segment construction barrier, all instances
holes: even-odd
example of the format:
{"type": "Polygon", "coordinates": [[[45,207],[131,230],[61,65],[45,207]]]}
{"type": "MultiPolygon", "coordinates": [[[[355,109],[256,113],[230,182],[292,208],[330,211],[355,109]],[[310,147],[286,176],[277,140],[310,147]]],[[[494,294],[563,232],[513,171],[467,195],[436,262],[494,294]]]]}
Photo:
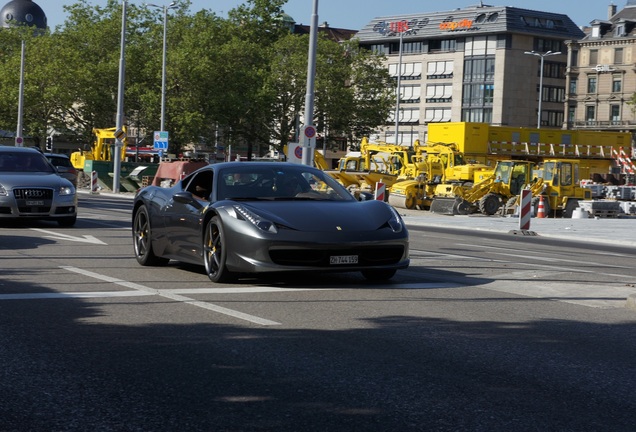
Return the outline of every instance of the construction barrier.
{"type": "Polygon", "coordinates": [[[386,195],[386,185],[382,182],[378,182],[377,181],[374,195],[374,199],[377,200],[385,201],[386,195]]]}
{"type": "Polygon", "coordinates": [[[90,192],[93,193],[98,193],[98,175],[97,171],[91,171],[91,185],[90,192]]]}
{"type": "Polygon", "coordinates": [[[522,190],[521,193],[520,203],[519,220],[519,229],[526,231],[530,229],[530,225],[532,214],[532,194],[530,190],[522,190]]]}

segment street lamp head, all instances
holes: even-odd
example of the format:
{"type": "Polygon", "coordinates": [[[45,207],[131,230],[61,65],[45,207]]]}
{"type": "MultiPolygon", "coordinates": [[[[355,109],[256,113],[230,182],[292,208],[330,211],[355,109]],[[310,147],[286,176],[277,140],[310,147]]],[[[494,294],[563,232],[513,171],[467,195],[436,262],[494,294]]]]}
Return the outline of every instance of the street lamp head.
{"type": "Polygon", "coordinates": [[[9,28],[15,26],[24,25],[37,28],[38,29],[47,29],[47,18],[42,8],[31,0],[12,0],[5,5],[0,11],[0,25],[5,28],[9,28]]]}

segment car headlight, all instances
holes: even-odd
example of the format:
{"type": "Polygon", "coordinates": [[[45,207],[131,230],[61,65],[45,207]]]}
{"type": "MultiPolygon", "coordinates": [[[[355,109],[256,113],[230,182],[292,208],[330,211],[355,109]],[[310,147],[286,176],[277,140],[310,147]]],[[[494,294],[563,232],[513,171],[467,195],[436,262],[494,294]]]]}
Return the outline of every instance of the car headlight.
{"type": "Polygon", "coordinates": [[[75,190],[73,187],[69,186],[62,186],[61,188],[60,186],[59,195],[62,196],[73,195],[75,194],[75,190]]]}
{"type": "Polygon", "coordinates": [[[244,220],[248,221],[261,230],[267,232],[273,233],[277,233],[277,229],[274,223],[253,212],[245,207],[241,205],[235,205],[234,208],[237,214],[241,216],[244,220]]]}
{"type": "Polygon", "coordinates": [[[398,213],[392,206],[388,206],[392,214],[391,218],[387,222],[390,227],[394,232],[398,233],[402,231],[404,227],[402,219],[398,213]]]}
{"type": "Polygon", "coordinates": [[[6,189],[0,184],[0,196],[8,196],[8,193],[6,189]]]}

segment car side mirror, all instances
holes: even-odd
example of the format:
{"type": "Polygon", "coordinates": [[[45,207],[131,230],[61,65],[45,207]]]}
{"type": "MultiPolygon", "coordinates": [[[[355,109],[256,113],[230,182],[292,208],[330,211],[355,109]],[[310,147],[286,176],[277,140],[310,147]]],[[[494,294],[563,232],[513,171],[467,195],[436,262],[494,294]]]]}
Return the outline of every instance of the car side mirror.
{"type": "Polygon", "coordinates": [[[191,192],[185,191],[179,191],[173,195],[174,201],[180,203],[180,204],[191,205],[198,209],[203,208],[203,206],[194,196],[191,192]]]}

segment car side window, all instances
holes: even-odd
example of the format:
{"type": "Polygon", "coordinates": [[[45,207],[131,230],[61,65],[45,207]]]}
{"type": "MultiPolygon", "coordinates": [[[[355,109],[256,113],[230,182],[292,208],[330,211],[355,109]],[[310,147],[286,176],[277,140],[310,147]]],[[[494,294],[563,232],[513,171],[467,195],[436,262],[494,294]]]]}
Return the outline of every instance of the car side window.
{"type": "Polygon", "coordinates": [[[194,175],[186,188],[186,191],[190,192],[198,199],[207,201],[211,199],[210,198],[212,187],[213,172],[210,170],[204,170],[194,175]]]}

